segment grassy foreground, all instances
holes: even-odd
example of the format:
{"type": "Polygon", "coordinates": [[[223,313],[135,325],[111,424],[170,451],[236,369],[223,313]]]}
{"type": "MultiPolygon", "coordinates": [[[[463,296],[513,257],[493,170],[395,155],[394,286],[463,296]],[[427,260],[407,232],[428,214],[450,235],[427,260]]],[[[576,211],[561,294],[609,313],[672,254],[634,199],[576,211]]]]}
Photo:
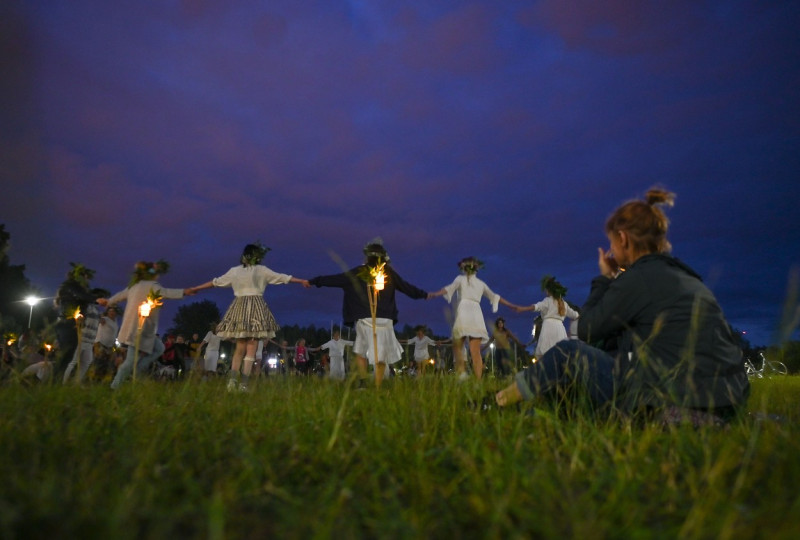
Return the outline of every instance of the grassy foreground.
{"type": "Polygon", "coordinates": [[[107,387],[7,386],[0,389],[0,538],[306,538],[310,537],[463,538],[799,538],[800,530],[800,377],[755,380],[749,410],[782,415],[783,422],[745,417],[724,430],[635,426],[620,421],[598,422],[587,417],[560,418],[541,409],[533,415],[515,411],[476,413],[464,406],[468,398],[500,383],[457,385],[452,379],[392,380],[379,390],[354,391],[344,384],[291,377],[260,381],[249,394],[227,394],[223,381],[175,383],[141,381],[113,393],[107,387]]]}

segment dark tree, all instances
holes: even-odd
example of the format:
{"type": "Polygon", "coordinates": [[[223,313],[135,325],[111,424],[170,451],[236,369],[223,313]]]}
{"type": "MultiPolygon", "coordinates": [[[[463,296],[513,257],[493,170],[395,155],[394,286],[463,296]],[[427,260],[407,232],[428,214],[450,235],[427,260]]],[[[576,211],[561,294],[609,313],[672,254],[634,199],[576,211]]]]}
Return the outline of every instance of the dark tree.
{"type": "Polygon", "coordinates": [[[213,323],[218,322],[221,318],[221,313],[216,303],[210,300],[204,300],[180,306],[173,320],[173,327],[168,330],[168,333],[175,334],[181,334],[187,337],[191,337],[193,333],[199,334],[202,338],[210,328],[213,323]]]}
{"type": "MultiPolygon", "coordinates": [[[[9,257],[7,252],[10,246],[10,235],[5,229],[5,225],[0,223],[0,324],[3,330],[17,332],[27,328],[30,307],[22,301],[26,296],[39,293],[33,289],[29,281],[24,275],[25,265],[11,265],[9,257]]],[[[34,319],[40,319],[41,310],[34,310],[34,319]]]]}

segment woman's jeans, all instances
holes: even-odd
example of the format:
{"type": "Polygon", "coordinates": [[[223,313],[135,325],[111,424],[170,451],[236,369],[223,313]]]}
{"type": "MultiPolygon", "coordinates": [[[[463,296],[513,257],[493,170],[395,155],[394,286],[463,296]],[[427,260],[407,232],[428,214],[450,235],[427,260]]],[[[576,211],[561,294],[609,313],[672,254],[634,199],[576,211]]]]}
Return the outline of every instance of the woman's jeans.
{"type": "Polygon", "coordinates": [[[529,400],[535,397],[555,392],[560,393],[576,390],[580,391],[589,398],[592,405],[597,408],[610,404],[614,396],[615,364],[614,358],[603,351],[578,340],[565,340],[558,343],[544,354],[538,361],[516,375],[516,384],[524,399],[529,400]]]}
{"type": "MultiPolygon", "coordinates": [[[[119,367],[117,373],[111,384],[112,389],[118,388],[120,384],[126,381],[133,371],[134,359],[136,352],[134,346],[129,345],[127,349],[127,353],[125,361],[119,367]]],[[[150,366],[156,360],[163,354],[165,347],[160,339],[155,339],[153,349],[151,353],[143,355],[140,350],[140,358],[137,367],[137,375],[147,374],[150,366]]]]}

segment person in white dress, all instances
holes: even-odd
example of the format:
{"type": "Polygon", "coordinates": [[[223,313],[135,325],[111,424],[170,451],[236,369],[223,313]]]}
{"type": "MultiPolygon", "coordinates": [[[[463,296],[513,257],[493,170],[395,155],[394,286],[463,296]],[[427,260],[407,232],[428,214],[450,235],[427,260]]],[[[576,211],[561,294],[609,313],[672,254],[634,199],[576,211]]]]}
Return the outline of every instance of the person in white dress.
{"type": "Polygon", "coordinates": [[[519,308],[517,312],[534,311],[541,313],[542,325],[534,355],[537,359],[559,342],[568,339],[567,333],[563,322],[566,317],[576,321],[579,315],[564,299],[567,289],[552,276],[546,274],[541,282],[542,289],[548,296],[541,301],[532,305],[519,308]]]}
{"type": "Polygon", "coordinates": [[[483,263],[475,257],[467,257],[459,262],[458,265],[462,273],[449,285],[437,292],[431,293],[431,297],[444,296],[447,301],[452,303],[453,297],[457,299],[455,318],[452,331],[453,348],[455,364],[459,379],[467,379],[464,354],[464,344],[468,343],[474,373],[477,379],[481,379],[483,371],[483,362],[481,354],[481,345],[489,342],[489,338],[480,302],[484,295],[491,303],[493,312],[497,312],[499,303],[516,310],[521,307],[507,301],[490,289],[487,284],[477,277],[477,271],[483,267],[483,263]]]}
{"type": "Polygon", "coordinates": [[[345,340],[340,338],[340,331],[337,329],[333,331],[332,339],[318,347],[308,350],[313,351],[318,351],[322,349],[327,349],[330,357],[330,363],[329,376],[331,379],[344,380],[345,376],[345,369],[344,358],[345,346],[354,346],[354,341],[345,340]]]}
{"type": "Polygon", "coordinates": [[[125,289],[115,294],[108,299],[98,299],[97,303],[106,306],[126,302],[118,337],[119,342],[127,347],[126,359],[119,367],[111,385],[111,389],[116,389],[131,376],[135,363],[138,374],[146,374],[151,364],[164,353],[164,345],[157,335],[160,309],[156,308],[152,310],[139,330],[139,308],[152,294],[167,299],[180,299],[192,293],[187,289],[163,288],[158,282],[159,277],[168,271],[169,265],[166,261],[160,260],[156,262],[140,261],[136,263],[130,285],[125,289]],[[136,358],[136,348],[137,334],[139,334],[139,358],[136,358]]]}
{"type": "Polygon", "coordinates": [[[214,333],[213,329],[210,329],[201,342],[201,347],[205,344],[204,359],[204,370],[207,375],[216,375],[220,352],[221,338],[214,333]]]}
{"type": "Polygon", "coordinates": [[[249,378],[255,358],[256,349],[259,339],[272,339],[280,328],[262,296],[268,284],[298,283],[308,287],[308,281],[279,273],[259,264],[269,249],[258,243],[246,245],[240,258],[240,265],[233,267],[223,275],[189,290],[194,292],[215,287],[233,287],[234,299],[216,330],[216,334],[223,340],[234,340],[236,344],[232,360],[228,390],[232,391],[238,389],[246,391],[249,378]],[[239,382],[241,368],[241,384],[239,382]],[[242,369],[242,359],[245,363],[242,369]]]}
{"type": "Polygon", "coordinates": [[[405,343],[414,346],[413,363],[412,369],[419,370],[419,375],[424,375],[431,358],[429,351],[429,346],[437,346],[450,340],[436,341],[425,334],[426,327],[422,325],[416,327],[416,336],[407,340],[400,340],[401,343],[405,343]]]}

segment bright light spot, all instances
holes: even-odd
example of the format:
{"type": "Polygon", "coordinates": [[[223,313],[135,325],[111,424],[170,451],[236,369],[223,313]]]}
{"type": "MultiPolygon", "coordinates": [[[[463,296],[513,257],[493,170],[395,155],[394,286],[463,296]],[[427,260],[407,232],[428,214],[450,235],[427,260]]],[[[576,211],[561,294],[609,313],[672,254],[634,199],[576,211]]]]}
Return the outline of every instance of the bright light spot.
{"type": "Polygon", "coordinates": [[[41,298],[34,296],[29,296],[25,298],[24,302],[28,304],[28,305],[32,307],[36,305],[41,299],[41,298]]]}
{"type": "Polygon", "coordinates": [[[376,275],[375,282],[375,289],[380,291],[384,289],[385,285],[385,276],[382,270],[376,275]]]}
{"type": "Polygon", "coordinates": [[[278,363],[278,359],[275,357],[270,357],[267,359],[267,363],[270,368],[276,368],[278,363]]]}
{"type": "Polygon", "coordinates": [[[149,301],[147,301],[142,303],[139,307],[139,315],[142,317],[149,317],[152,307],[152,303],[149,301]]]}

